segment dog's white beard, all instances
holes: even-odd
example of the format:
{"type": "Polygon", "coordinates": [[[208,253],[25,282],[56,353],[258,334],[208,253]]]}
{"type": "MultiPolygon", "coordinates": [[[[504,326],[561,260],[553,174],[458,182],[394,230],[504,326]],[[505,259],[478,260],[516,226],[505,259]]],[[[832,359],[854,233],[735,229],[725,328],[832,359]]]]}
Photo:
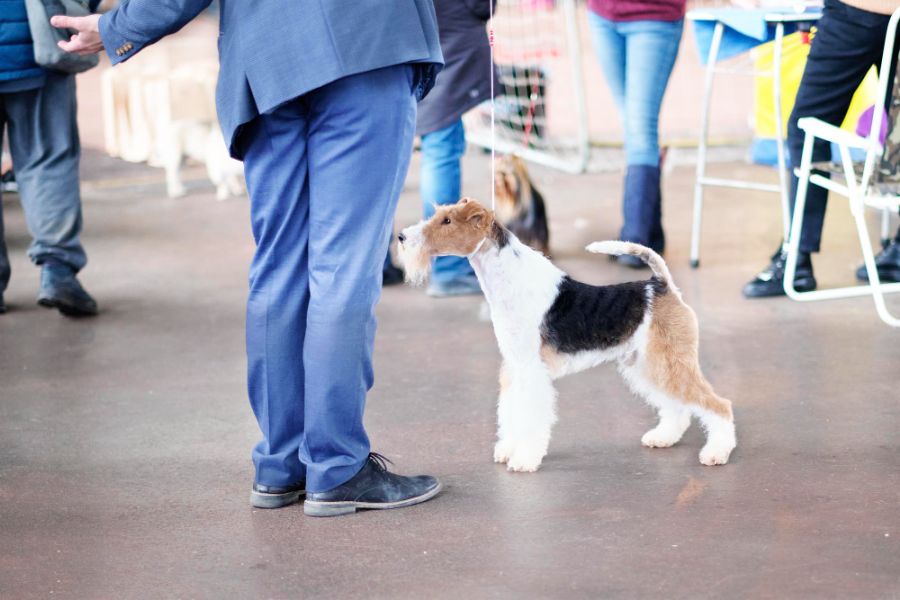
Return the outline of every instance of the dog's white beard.
{"type": "Polygon", "coordinates": [[[430,257],[425,253],[421,247],[414,248],[407,244],[400,244],[398,248],[398,257],[404,269],[406,281],[412,285],[422,285],[427,281],[431,268],[431,262],[430,257]]]}

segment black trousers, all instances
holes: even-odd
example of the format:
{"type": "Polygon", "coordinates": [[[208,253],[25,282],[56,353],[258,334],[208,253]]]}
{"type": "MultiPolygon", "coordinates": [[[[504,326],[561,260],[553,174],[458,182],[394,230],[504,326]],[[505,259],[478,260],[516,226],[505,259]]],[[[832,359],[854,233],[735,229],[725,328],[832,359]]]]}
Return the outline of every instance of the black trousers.
{"type": "MultiPolygon", "coordinates": [[[[837,0],[826,0],[822,17],[818,23],[793,110],[788,122],[788,149],[792,165],[799,166],[805,134],[797,126],[799,118],[814,117],[837,126],[843,121],[855,92],[872,66],[880,67],[889,17],[851,7],[837,0]]],[[[827,198],[827,189],[811,185],[808,189],[803,228],[800,241],[800,250],[804,252],[819,252],[827,198]]],[[[831,148],[828,142],[816,139],[813,150],[813,162],[831,160],[831,148]]],[[[790,200],[793,211],[798,179],[792,175],[790,200]]],[[[894,59],[891,66],[892,72],[897,67],[894,59]]]]}

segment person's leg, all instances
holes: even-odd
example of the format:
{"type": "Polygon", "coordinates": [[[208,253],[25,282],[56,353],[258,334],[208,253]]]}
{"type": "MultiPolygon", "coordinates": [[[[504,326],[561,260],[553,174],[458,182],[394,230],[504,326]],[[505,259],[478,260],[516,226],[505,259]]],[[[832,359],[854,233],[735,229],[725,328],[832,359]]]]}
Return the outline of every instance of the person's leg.
{"type": "Polygon", "coordinates": [[[241,141],[245,149],[245,173],[250,200],[252,230],[257,246],[250,270],[246,325],[249,399],[263,436],[252,452],[256,469],[256,483],[274,487],[288,487],[306,478],[306,471],[299,455],[304,429],[305,383],[304,349],[309,299],[308,269],[309,193],[307,146],[307,110],[302,100],[295,100],[253,120],[243,132],[241,141]]]}
{"type": "MultiPolygon", "coordinates": [[[[888,17],[883,17],[848,7],[842,3],[828,0],[817,26],[788,125],[788,149],[792,164],[799,164],[805,135],[798,127],[799,118],[814,117],[837,126],[843,121],[853,96],[871,66],[880,62],[888,17]]],[[[798,291],[811,291],[817,287],[809,254],[819,250],[828,194],[827,190],[819,186],[809,185],[807,193],[794,286],[798,291]]],[[[768,266],[743,287],[743,295],[749,298],[784,296],[784,277],[786,252],[780,247],[773,255],[768,266]]],[[[831,160],[831,144],[818,139],[813,146],[813,163],[831,160]]],[[[792,174],[789,198],[792,212],[796,196],[798,178],[792,174]]]]}
{"type": "Polygon", "coordinates": [[[595,53],[621,117],[624,123],[624,114],[627,109],[625,102],[625,84],[626,54],[625,37],[619,33],[615,23],[589,11],[588,16],[595,53]]]}
{"type": "MultiPolygon", "coordinates": [[[[434,213],[434,205],[455,204],[461,198],[461,159],[466,147],[464,126],[461,119],[446,128],[423,135],[421,139],[420,195],[422,200],[424,218],[428,220],[434,213]]],[[[474,282],[477,290],[474,271],[465,257],[435,257],[432,266],[431,281],[438,287],[462,280],[474,282]]]]}
{"type": "Polygon", "coordinates": [[[668,22],[662,21],[636,21],[623,24],[621,28],[626,40],[625,102],[627,107],[625,122],[626,160],[628,165],[659,166],[658,122],[661,105],[677,56],[683,28],[683,21],[668,22]]]}
{"type": "Polygon", "coordinates": [[[381,292],[381,270],[397,200],[408,168],[415,125],[415,102],[413,94],[413,67],[407,65],[385,68],[341,79],[308,94],[310,109],[308,148],[310,203],[309,268],[310,294],[303,360],[305,371],[305,433],[299,453],[307,468],[307,490],[314,493],[334,489],[355,476],[365,464],[371,447],[362,423],[366,394],[373,383],[372,353],[376,326],[374,309],[381,292]]]}
{"type": "Polygon", "coordinates": [[[10,147],[20,195],[28,226],[33,239],[28,253],[33,262],[39,265],[51,260],[64,264],[76,272],[86,265],[86,256],[79,239],[82,223],[79,177],[80,145],[78,132],[74,76],[48,73],[45,85],[37,89],[7,94],[5,99],[10,147]]]}
{"type": "Polygon", "coordinates": [[[677,56],[684,22],[637,21],[622,24],[620,28],[626,39],[625,126],[625,141],[627,169],[623,207],[624,224],[621,233],[621,239],[642,243],[660,252],[665,248],[661,216],[660,158],[658,138],[658,120],[662,101],[677,56]]]}
{"type": "MultiPolygon", "coordinates": [[[[876,26],[879,19],[871,20],[861,12],[839,3],[828,2],[824,9],[815,34],[792,112],[788,121],[788,149],[792,164],[799,164],[805,133],[798,128],[799,118],[814,117],[839,127],[845,117],[853,96],[870,68],[880,62],[888,17],[883,17],[881,26],[876,26]]],[[[823,187],[811,185],[808,189],[800,247],[802,253],[819,252],[828,192],[823,187]]],[[[813,147],[813,163],[831,160],[831,144],[823,140],[816,140],[813,147]]],[[[790,205],[792,210],[796,197],[797,177],[791,175],[790,205]]]]}

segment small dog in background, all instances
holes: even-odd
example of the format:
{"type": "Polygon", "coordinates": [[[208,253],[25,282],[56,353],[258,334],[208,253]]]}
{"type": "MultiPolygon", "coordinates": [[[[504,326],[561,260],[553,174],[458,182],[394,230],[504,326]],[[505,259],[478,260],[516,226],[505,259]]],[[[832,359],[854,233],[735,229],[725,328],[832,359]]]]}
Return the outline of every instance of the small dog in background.
{"type": "Polygon", "coordinates": [[[543,197],[535,187],[522,160],[513,154],[499,157],[496,162],[494,187],[496,203],[495,214],[500,223],[509,230],[521,241],[546,256],[550,255],[548,219],[543,197]]]}
{"type": "Polygon", "coordinates": [[[202,61],[187,63],[173,70],[166,79],[165,86],[168,109],[159,111],[157,126],[158,138],[157,146],[159,158],[166,171],[167,191],[170,197],[184,196],[185,190],[181,176],[181,168],[186,158],[205,164],[208,177],[215,186],[217,199],[224,200],[231,196],[246,195],[243,164],[230,156],[227,145],[215,117],[215,92],[219,66],[215,63],[202,61]]]}
{"type": "Polygon", "coordinates": [[[659,448],[676,445],[690,425],[692,416],[699,418],[708,437],[698,456],[702,465],[725,465],[736,443],[731,401],[717,395],[702,373],[698,359],[698,324],[694,312],[684,302],[663,259],[651,249],[633,243],[614,241],[592,243],[586,250],[597,253],[634,255],[646,262],[654,274],[650,280],[596,287],[576,281],[501,225],[492,211],[465,197],[456,205],[440,206],[432,219],[404,229],[400,236],[400,254],[409,281],[416,283],[426,279],[433,255],[468,256],[488,302],[502,360],[498,406],[498,431],[493,460],[506,464],[510,471],[536,472],[547,452],[553,425],[556,421],[556,392],[552,380],[614,360],[630,388],[658,411],[659,423],[641,437],[644,446],[659,448]]]}
{"type": "Polygon", "coordinates": [[[186,192],[181,176],[181,169],[186,157],[205,164],[208,177],[216,187],[216,196],[218,200],[225,200],[231,196],[246,195],[243,164],[230,156],[223,136],[219,127],[213,122],[204,122],[187,120],[171,122],[167,127],[160,145],[160,157],[166,171],[167,191],[169,198],[184,196],[186,192]]]}

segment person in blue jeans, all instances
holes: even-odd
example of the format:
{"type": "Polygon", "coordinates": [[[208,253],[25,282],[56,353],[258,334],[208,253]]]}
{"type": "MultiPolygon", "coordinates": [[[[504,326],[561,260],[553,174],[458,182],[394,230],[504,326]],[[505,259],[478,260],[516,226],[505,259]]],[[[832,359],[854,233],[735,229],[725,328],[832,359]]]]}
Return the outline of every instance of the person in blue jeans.
{"type": "MultiPolygon", "coordinates": [[[[597,57],[616,103],[624,126],[627,170],[624,185],[623,216],[624,222],[620,235],[620,239],[642,244],[660,252],[664,251],[665,239],[662,223],[660,168],[660,152],[658,140],[658,121],[661,104],[677,55],[682,34],[686,0],[633,1],[629,0],[589,0],[589,20],[597,57]]],[[[635,256],[624,255],[617,258],[618,263],[634,268],[645,268],[646,264],[635,256]]]]}
{"type": "MultiPolygon", "coordinates": [[[[440,32],[440,42],[445,61],[445,67],[428,97],[420,103],[417,119],[417,134],[421,136],[420,193],[423,205],[423,216],[427,219],[434,214],[434,205],[455,204],[461,198],[461,159],[466,147],[465,131],[461,117],[467,111],[490,98],[491,77],[494,72],[490,59],[490,48],[485,25],[490,15],[488,0],[434,0],[440,32]]],[[[444,297],[477,294],[482,293],[476,276],[467,258],[449,256],[434,258],[431,277],[427,292],[431,297],[444,297]]]]}

